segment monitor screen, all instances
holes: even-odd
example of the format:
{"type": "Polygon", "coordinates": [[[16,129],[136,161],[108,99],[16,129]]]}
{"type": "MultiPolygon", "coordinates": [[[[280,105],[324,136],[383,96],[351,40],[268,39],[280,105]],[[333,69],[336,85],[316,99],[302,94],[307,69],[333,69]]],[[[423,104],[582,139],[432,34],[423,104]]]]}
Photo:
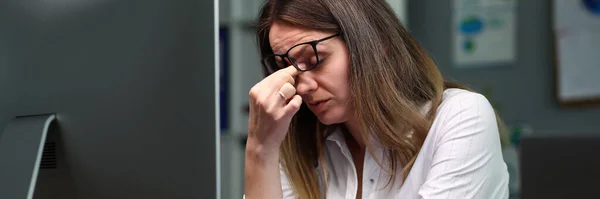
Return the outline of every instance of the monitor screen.
{"type": "MultiPolygon", "coordinates": [[[[214,1],[183,0],[179,1],[147,0],[33,1],[9,0],[0,2],[0,109],[0,130],[19,117],[43,114],[54,114],[57,120],[47,135],[45,153],[51,151],[55,159],[54,166],[40,168],[33,198],[186,198],[217,198],[217,157],[218,121],[216,71],[216,27],[214,1]]],[[[4,154],[13,158],[20,156],[18,149],[4,154]]],[[[0,188],[3,183],[11,183],[10,179],[0,179],[0,188]]],[[[10,190],[1,190],[0,194],[10,194],[10,190]]],[[[0,131],[0,140],[7,137],[0,131]]]]}

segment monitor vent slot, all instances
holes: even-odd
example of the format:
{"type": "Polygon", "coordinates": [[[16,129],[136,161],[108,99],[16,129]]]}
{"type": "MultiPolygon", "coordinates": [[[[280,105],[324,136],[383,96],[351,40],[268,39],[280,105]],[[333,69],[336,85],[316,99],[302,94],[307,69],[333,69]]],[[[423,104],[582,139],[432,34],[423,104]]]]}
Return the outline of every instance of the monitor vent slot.
{"type": "Polygon", "coordinates": [[[54,142],[46,142],[44,146],[43,152],[40,164],[40,169],[56,169],[57,165],[56,148],[56,143],[54,142]]]}

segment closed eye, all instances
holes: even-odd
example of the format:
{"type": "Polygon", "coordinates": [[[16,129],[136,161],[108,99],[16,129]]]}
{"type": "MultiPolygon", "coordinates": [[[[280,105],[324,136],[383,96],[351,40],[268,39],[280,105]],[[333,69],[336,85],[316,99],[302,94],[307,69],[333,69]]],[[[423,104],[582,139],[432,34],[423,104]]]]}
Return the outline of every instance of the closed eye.
{"type": "Polygon", "coordinates": [[[288,66],[292,64],[286,59],[283,59],[283,60],[279,58],[277,58],[277,65],[279,68],[280,69],[288,66]]]}
{"type": "MultiPolygon", "coordinates": [[[[319,61],[318,62],[319,66],[320,64],[324,64],[322,63],[328,58],[324,56],[319,56],[319,61]]],[[[314,61],[314,62],[312,63],[317,64],[316,58],[315,56],[314,61]]]]}

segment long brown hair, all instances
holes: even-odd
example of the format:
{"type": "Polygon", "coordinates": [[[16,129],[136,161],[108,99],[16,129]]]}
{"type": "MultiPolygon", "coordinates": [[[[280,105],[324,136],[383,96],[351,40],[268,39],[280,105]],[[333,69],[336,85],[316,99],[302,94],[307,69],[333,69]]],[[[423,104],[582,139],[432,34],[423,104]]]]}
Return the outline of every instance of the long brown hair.
{"type": "MultiPolygon", "coordinates": [[[[387,3],[383,0],[267,0],[260,11],[258,25],[257,37],[261,55],[265,56],[273,53],[269,41],[270,26],[276,21],[300,27],[329,32],[340,32],[350,54],[349,84],[355,117],[357,115],[362,137],[357,139],[364,140],[368,151],[375,157],[369,141],[376,138],[384,150],[388,165],[382,165],[380,159],[376,162],[391,173],[388,184],[393,184],[398,168],[402,165],[401,175],[404,179],[408,174],[425,139],[435,117],[436,110],[441,102],[443,90],[450,87],[467,88],[456,84],[444,83],[443,77],[432,60],[403,26],[387,3]],[[426,114],[422,114],[422,107],[430,102],[430,108],[426,114]]],[[[324,160],[324,141],[333,128],[320,123],[316,117],[304,104],[293,119],[286,137],[281,147],[281,164],[297,196],[301,198],[321,198],[321,192],[318,181],[316,165],[319,160],[324,160]]],[[[319,165],[324,169],[324,161],[319,165]]]]}

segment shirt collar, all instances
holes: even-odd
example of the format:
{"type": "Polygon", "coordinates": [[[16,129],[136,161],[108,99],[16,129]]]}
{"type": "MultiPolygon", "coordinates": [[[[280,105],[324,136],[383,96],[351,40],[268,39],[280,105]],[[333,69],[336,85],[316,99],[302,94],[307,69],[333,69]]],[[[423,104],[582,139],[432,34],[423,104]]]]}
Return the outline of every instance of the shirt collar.
{"type": "Polygon", "coordinates": [[[326,140],[329,141],[335,142],[340,148],[344,148],[343,147],[345,144],[345,140],[344,136],[340,127],[336,127],[334,131],[329,135],[327,136],[326,140]]]}
{"type": "MultiPolygon", "coordinates": [[[[329,135],[327,136],[326,140],[329,141],[336,143],[340,148],[344,148],[346,144],[345,141],[345,137],[341,128],[340,127],[336,127],[334,131],[329,135]]],[[[375,148],[379,148],[381,146],[379,141],[375,138],[373,138],[372,140],[371,138],[371,143],[375,148]]]]}

